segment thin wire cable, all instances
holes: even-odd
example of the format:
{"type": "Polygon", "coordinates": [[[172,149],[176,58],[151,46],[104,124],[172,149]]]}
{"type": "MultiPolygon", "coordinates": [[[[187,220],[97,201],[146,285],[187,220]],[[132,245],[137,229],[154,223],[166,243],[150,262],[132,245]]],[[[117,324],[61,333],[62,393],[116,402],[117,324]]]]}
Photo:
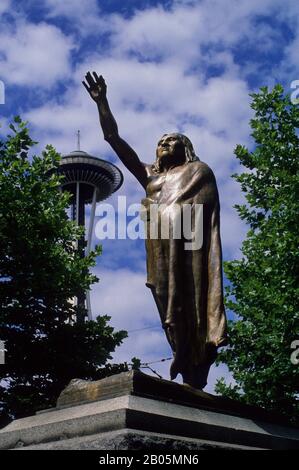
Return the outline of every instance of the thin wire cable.
{"type": "MultiPolygon", "coordinates": [[[[168,358],[163,358],[159,360],[153,361],[146,363],[140,363],[140,369],[148,369],[152,371],[158,378],[163,379],[163,377],[156,371],[151,367],[150,368],[150,364],[158,363],[167,361],[172,359],[172,357],[168,358]]],[[[134,365],[130,363],[127,365],[131,366],[134,365]]]]}
{"type": "Polygon", "coordinates": [[[172,359],[172,357],[168,358],[164,358],[159,360],[153,361],[146,363],[141,363],[141,365],[145,365],[148,366],[150,364],[158,363],[167,361],[172,359]]]}
{"type": "Polygon", "coordinates": [[[129,333],[131,333],[145,330],[157,328],[161,328],[161,325],[157,324],[158,325],[150,326],[138,329],[130,330],[126,331],[129,333]]]}
{"type": "Polygon", "coordinates": [[[161,379],[162,379],[164,378],[153,369],[149,366],[145,367],[141,367],[143,368],[145,368],[149,369],[156,375],[161,379]]]}

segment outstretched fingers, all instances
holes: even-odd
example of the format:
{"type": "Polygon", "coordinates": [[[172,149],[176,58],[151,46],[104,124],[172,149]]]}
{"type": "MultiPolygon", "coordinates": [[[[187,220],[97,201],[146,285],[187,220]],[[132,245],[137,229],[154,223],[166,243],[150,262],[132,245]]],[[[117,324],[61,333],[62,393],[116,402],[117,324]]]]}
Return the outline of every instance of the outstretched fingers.
{"type": "Polygon", "coordinates": [[[100,84],[100,87],[105,88],[106,86],[105,80],[104,79],[102,75],[98,76],[99,75],[95,72],[93,72],[94,79],[99,86],[100,84]]]}
{"type": "Polygon", "coordinates": [[[93,74],[95,82],[98,84],[100,83],[100,79],[95,71],[94,70],[93,74]]]}
{"type": "Polygon", "coordinates": [[[85,76],[85,78],[89,86],[91,87],[95,85],[95,80],[92,76],[90,72],[86,72],[88,73],[85,76]]]}
{"type": "Polygon", "coordinates": [[[89,94],[91,90],[90,89],[87,84],[83,81],[82,82],[82,83],[87,91],[89,94]]]}
{"type": "Polygon", "coordinates": [[[87,72],[85,76],[85,80],[82,83],[87,91],[94,100],[95,98],[99,99],[105,96],[106,94],[107,87],[104,79],[101,74],[99,77],[96,72],[87,72]]]}
{"type": "Polygon", "coordinates": [[[103,89],[106,89],[107,85],[106,87],[106,83],[102,75],[100,75],[99,80],[100,84],[103,89]]]}

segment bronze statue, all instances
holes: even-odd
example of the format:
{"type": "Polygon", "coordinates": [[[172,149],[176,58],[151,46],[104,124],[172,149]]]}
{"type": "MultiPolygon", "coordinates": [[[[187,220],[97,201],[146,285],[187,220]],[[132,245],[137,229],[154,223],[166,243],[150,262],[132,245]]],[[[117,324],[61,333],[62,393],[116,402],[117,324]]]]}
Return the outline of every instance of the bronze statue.
{"type": "Polygon", "coordinates": [[[218,347],[226,344],[226,320],[223,302],[222,269],[222,260],[219,219],[219,199],[215,178],[211,169],[196,156],[190,141],[186,136],[177,133],[165,135],[158,142],[155,164],[142,163],[133,149],[119,136],[116,122],[110,110],[106,94],[107,88],[104,79],[93,71],[93,77],[89,71],[85,77],[87,83],[82,82],[89,94],[98,106],[100,122],[105,138],[127,168],[136,178],[146,191],[146,197],[142,203],[149,209],[154,203],[170,212],[174,206],[189,204],[194,208],[196,204],[203,204],[203,242],[200,248],[193,250],[184,250],[184,240],[173,237],[152,239],[149,235],[146,240],[147,264],[147,285],[152,291],[166,335],[172,349],[174,358],[170,368],[170,375],[172,380],[180,373],[185,383],[200,390],[205,387],[209,370],[216,357],[218,347]]]}

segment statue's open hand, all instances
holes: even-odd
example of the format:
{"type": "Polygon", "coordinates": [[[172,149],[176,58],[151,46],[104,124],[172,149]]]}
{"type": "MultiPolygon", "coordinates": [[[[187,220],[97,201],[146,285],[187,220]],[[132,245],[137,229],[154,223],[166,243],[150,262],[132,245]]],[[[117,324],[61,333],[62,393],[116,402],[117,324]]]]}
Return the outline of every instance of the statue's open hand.
{"type": "Polygon", "coordinates": [[[84,86],[94,101],[97,103],[101,102],[103,98],[107,98],[106,97],[107,86],[104,79],[100,74],[100,77],[98,77],[97,73],[93,71],[93,75],[89,72],[85,75],[86,83],[83,80],[82,82],[84,86]]]}

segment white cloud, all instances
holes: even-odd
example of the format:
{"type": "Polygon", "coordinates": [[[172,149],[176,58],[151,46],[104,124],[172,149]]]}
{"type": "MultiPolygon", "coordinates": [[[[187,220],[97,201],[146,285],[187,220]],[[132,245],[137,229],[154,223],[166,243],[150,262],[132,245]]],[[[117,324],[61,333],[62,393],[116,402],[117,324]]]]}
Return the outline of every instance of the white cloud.
{"type": "Polygon", "coordinates": [[[158,313],[149,289],[145,287],[146,278],[145,273],[137,273],[127,269],[115,270],[102,270],[100,266],[96,271],[100,278],[100,282],[93,291],[91,298],[94,314],[104,314],[111,315],[113,324],[116,328],[121,329],[123,328],[129,330],[141,328],[145,325],[148,326],[159,323],[158,313]]]}
{"type": "Polygon", "coordinates": [[[2,15],[2,14],[7,12],[7,10],[8,12],[11,6],[11,1],[9,0],[1,0],[0,7],[0,15],[2,15]]]}
{"type": "MultiPolygon", "coordinates": [[[[132,358],[136,357],[140,359],[142,363],[158,362],[162,359],[172,357],[172,353],[161,327],[157,329],[149,330],[149,329],[138,332],[129,333],[129,337],[125,340],[121,346],[117,348],[113,356],[113,362],[125,362],[130,363],[132,358]]],[[[169,364],[165,371],[165,378],[169,377],[169,364]]]]}
{"type": "Polygon", "coordinates": [[[65,1],[57,0],[43,0],[44,5],[46,8],[46,18],[52,19],[54,18],[61,17],[70,21],[72,27],[78,30],[81,36],[88,36],[94,34],[102,33],[106,29],[105,22],[102,18],[97,0],[63,0],[65,1]]]}
{"type": "Polygon", "coordinates": [[[237,44],[242,38],[254,43],[257,37],[259,41],[256,47],[263,47],[271,41],[271,33],[275,34],[275,29],[263,24],[263,29],[253,20],[259,15],[267,15],[279,12],[280,0],[255,0],[244,2],[236,0],[205,0],[201,2],[174,2],[172,8],[167,10],[160,6],[139,11],[131,18],[127,20],[118,15],[113,15],[110,27],[114,47],[120,54],[136,52],[144,59],[161,58],[172,58],[176,61],[180,60],[184,62],[189,61],[188,66],[191,66],[190,60],[200,58],[200,48],[205,45],[216,45],[222,48],[237,44]]]}
{"type": "Polygon", "coordinates": [[[223,208],[223,204],[222,202],[221,217],[221,238],[224,257],[227,260],[235,259],[239,259],[242,255],[240,250],[242,241],[245,239],[246,232],[248,231],[248,227],[241,221],[237,215],[235,210],[230,208],[226,209],[223,208]]]}
{"type": "Polygon", "coordinates": [[[200,44],[195,39],[194,32],[202,30],[202,17],[201,12],[192,8],[179,8],[174,11],[166,11],[162,6],[141,11],[137,11],[131,20],[126,20],[120,16],[114,16],[110,27],[112,34],[112,44],[116,52],[121,56],[126,53],[130,53],[134,52],[144,59],[151,60],[159,60],[159,61],[179,58],[190,66],[193,60],[198,60],[200,53],[200,44]]]}
{"type": "Polygon", "coordinates": [[[60,29],[52,25],[45,23],[34,24],[18,21],[16,28],[8,27],[3,29],[0,33],[0,57],[1,77],[9,84],[25,85],[42,89],[53,85],[59,80],[69,75],[71,67],[70,60],[70,54],[73,47],[73,43],[71,39],[63,34],[60,29]]]}
{"type": "Polygon", "coordinates": [[[297,28],[297,33],[293,41],[285,50],[285,55],[283,63],[284,67],[285,72],[286,70],[287,78],[290,84],[293,80],[295,80],[299,79],[298,61],[299,41],[299,32],[297,28]]]}
{"type": "Polygon", "coordinates": [[[119,125],[120,134],[133,146],[142,160],[149,162],[154,160],[156,143],[162,134],[180,129],[184,132],[192,131],[191,139],[199,146],[199,153],[203,155],[208,151],[212,156],[212,163],[223,164],[223,154],[230,149],[230,155],[237,139],[244,138],[248,131],[249,108],[248,90],[245,82],[224,76],[209,81],[204,85],[195,77],[185,76],[180,66],[165,64],[161,65],[140,63],[135,60],[119,60],[115,59],[93,60],[87,59],[85,64],[81,65],[75,73],[75,78],[78,85],[69,89],[62,104],[50,103],[38,109],[32,110],[27,115],[28,119],[41,130],[46,129],[54,134],[72,135],[78,127],[83,128],[82,137],[86,136],[90,151],[97,149],[106,153],[108,148],[101,137],[98,120],[96,106],[90,99],[81,85],[81,81],[88,67],[103,73],[108,84],[108,94],[112,109],[119,125]]]}
{"type": "Polygon", "coordinates": [[[228,138],[238,138],[243,137],[244,133],[248,131],[248,121],[250,116],[249,99],[249,90],[244,80],[230,78],[223,76],[221,77],[213,78],[209,80],[206,86],[202,88],[199,99],[199,105],[201,109],[201,114],[207,122],[209,130],[216,134],[220,132],[225,132],[228,138]]]}

